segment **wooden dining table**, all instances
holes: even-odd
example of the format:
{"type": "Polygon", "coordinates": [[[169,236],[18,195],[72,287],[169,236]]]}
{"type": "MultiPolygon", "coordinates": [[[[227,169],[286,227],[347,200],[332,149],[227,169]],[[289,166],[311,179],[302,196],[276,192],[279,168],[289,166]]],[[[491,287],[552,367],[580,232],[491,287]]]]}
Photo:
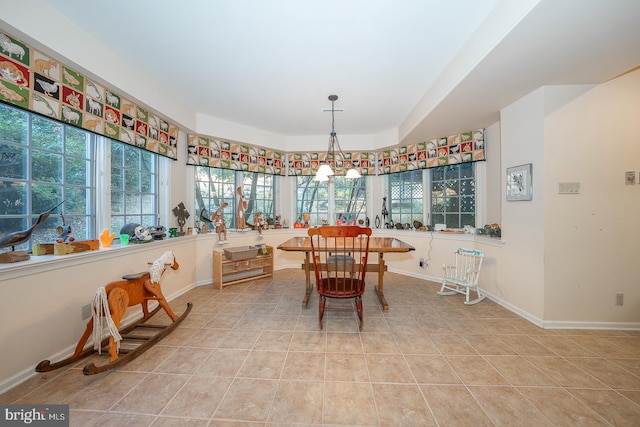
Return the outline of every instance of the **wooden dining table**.
{"type": "MultiPolygon", "coordinates": [[[[384,272],[387,271],[387,266],[384,260],[384,253],[401,253],[415,250],[414,247],[396,238],[388,237],[370,237],[369,246],[369,252],[374,252],[378,253],[378,263],[369,263],[367,266],[367,272],[373,271],[378,273],[378,282],[375,290],[384,311],[388,311],[388,303],[385,298],[384,293],[384,272]]],[[[282,251],[305,252],[305,259],[302,268],[305,272],[306,280],[306,286],[305,295],[302,302],[302,306],[306,307],[312,292],[313,288],[311,281],[311,272],[313,269],[313,263],[311,259],[311,242],[309,237],[300,236],[291,238],[276,247],[282,251]]]]}

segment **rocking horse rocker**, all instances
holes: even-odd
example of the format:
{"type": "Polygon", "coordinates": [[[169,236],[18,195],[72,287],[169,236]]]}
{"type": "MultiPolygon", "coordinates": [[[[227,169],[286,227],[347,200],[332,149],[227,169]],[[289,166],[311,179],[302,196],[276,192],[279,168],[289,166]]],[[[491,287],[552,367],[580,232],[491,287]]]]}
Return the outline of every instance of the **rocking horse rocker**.
{"type": "Polygon", "coordinates": [[[48,359],[41,362],[34,368],[38,372],[46,372],[66,366],[96,352],[100,354],[102,347],[108,345],[109,362],[101,366],[96,366],[93,362],[83,367],[84,375],[90,375],[106,371],[122,365],[134,359],[147,350],[171,332],[186,318],[192,307],[190,301],[182,315],[178,317],[169,306],[160,288],[160,280],[167,267],[176,270],[180,267],[172,252],[168,251],[152,264],[149,271],[123,276],[122,280],[114,281],[99,289],[95,296],[93,306],[93,316],[88,322],[72,356],[59,362],[51,363],[48,359]],[[132,324],[119,331],[120,323],[127,308],[138,304],[142,305],[143,317],[132,324]],[[163,309],[173,322],[167,325],[155,325],[145,323],[161,309],[163,309]],[[156,300],[159,305],[149,313],[148,300],[156,300]],[[120,348],[121,341],[128,341],[135,345],[130,349],[120,348]],[[93,333],[93,347],[84,348],[89,338],[93,333]],[[144,330],[156,330],[156,334],[139,333],[144,330]],[[110,337],[103,339],[104,329],[107,329],[110,337]]]}

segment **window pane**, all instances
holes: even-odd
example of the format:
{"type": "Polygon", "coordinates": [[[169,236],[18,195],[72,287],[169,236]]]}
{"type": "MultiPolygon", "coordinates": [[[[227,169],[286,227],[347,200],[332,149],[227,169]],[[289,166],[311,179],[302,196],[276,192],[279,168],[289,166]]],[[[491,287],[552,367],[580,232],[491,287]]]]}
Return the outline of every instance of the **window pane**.
{"type": "Polygon", "coordinates": [[[314,181],[314,176],[297,176],[296,179],[297,188],[296,193],[296,221],[305,222],[305,215],[309,218],[308,222],[310,226],[314,226],[321,225],[329,221],[328,186],[328,182],[322,182],[314,181]]]}
{"type": "Polygon", "coordinates": [[[124,225],[131,223],[140,224],[146,227],[157,225],[158,211],[158,155],[112,140],[111,145],[111,230],[118,233],[124,225]]]}
{"type": "Polygon", "coordinates": [[[333,181],[335,198],[335,221],[342,219],[348,222],[350,220],[356,221],[360,220],[364,221],[366,217],[366,179],[363,177],[356,179],[350,179],[340,176],[336,176],[333,181]]]}
{"type": "Polygon", "coordinates": [[[33,175],[32,179],[35,181],[53,182],[62,183],[62,173],[63,155],[48,152],[32,150],[32,167],[33,175]]]}
{"type": "Polygon", "coordinates": [[[28,213],[27,199],[27,185],[23,182],[12,182],[4,181],[0,186],[0,215],[20,215],[28,213]]]}
{"type": "MultiPolygon", "coordinates": [[[[32,184],[31,186],[32,208],[33,212],[38,214],[46,211],[52,208],[62,201],[63,187],[60,185],[32,184]]],[[[57,210],[61,211],[62,209],[57,210]]]]}
{"type": "Polygon", "coordinates": [[[0,105],[0,141],[4,141],[19,144],[28,144],[28,121],[29,115],[24,111],[1,104],[0,105]]]}
{"type": "Polygon", "coordinates": [[[26,179],[27,175],[28,153],[27,148],[15,145],[10,145],[0,141],[0,177],[7,178],[26,179]]]}
{"type": "Polygon", "coordinates": [[[66,163],[65,171],[66,177],[66,181],[68,184],[83,185],[89,182],[89,178],[86,173],[90,171],[90,164],[88,160],[84,159],[67,158],[66,163]]]}
{"type": "Polygon", "coordinates": [[[257,212],[261,212],[262,219],[266,220],[272,224],[275,218],[275,176],[266,174],[253,172],[244,172],[243,177],[243,190],[248,206],[245,212],[247,222],[253,224],[253,215],[257,212]]]}
{"type": "Polygon", "coordinates": [[[407,225],[412,229],[414,221],[423,222],[423,183],[421,170],[416,170],[391,174],[389,177],[389,189],[390,199],[389,208],[390,217],[387,222],[391,227],[391,223],[407,225]]]}
{"type": "MultiPolygon", "coordinates": [[[[235,227],[235,189],[237,188],[235,184],[235,171],[231,170],[205,167],[195,167],[195,173],[197,222],[202,229],[203,223],[200,219],[201,215],[210,220],[212,215],[224,202],[228,203],[228,207],[223,210],[223,214],[227,227],[235,227]]],[[[213,232],[214,230],[209,227],[208,231],[213,232]]]]}
{"type": "Polygon", "coordinates": [[[65,153],[68,155],[77,157],[82,158],[88,158],[87,144],[89,139],[88,133],[80,129],[72,127],[67,127],[66,130],[65,153]]]}
{"type": "Polygon", "coordinates": [[[55,121],[43,118],[39,116],[33,115],[32,118],[32,144],[34,148],[38,148],[49,151],[62,153],[63,137],[63,125],[55,121]]]}
{"type": "Polygon", "coordinates": [[[474,163],[463,163],[458,165],[441,167],[431,170],[431,207],[432,213],[431,224],[444,223],[449,228],[461,228],[467,225],[475,226],[475,188],[474,163]]]}

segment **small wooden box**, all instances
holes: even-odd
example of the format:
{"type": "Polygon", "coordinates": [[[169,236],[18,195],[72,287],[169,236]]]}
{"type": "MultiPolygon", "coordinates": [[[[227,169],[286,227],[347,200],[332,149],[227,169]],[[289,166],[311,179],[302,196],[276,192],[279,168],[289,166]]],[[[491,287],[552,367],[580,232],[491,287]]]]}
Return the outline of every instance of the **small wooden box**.
{"type": "Polygon", "coordinates": [[[32,245],[32,252],[33,256],[48,255],[52,254],[56,256],[95,250],[99,249],[99,240],[85,240],[83,241],[77,241],[65,243],[37,244],[32,245]]]}
{"type": "Polygon", "coordinates": [[[241,246],[237,247],[232,247],[223,249],[226,259],[236,261],[254,258],[257,256],[258,250],[260,248],[253,246],[241,246]]]}

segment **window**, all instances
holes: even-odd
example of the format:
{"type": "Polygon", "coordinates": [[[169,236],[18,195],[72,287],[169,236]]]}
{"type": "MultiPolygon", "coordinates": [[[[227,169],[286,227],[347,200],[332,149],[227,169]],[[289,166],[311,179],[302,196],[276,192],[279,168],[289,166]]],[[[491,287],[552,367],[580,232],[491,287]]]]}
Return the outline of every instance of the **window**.
{"type": "Polygon", "coordinates": [[[76,240],[96,239],[99,225],[109,225],[111,230],[118,233],[122,226],[130,221],[148,226],[156,225],[158,220],[158,165],[160,156],[42,116],[28,112],[0,103],[0,238],[10,233],[29,229],[37,221],[40,214],[63,202],[33,233],[29,241],[20,245],[15,249],[29,251],[32,245],[38,243],[53,243],[57,237],[56,227],[63,224],[69,225],[76,240]],[[104,169],[104,176],[97,180],[98,158],[104,169]],[[110,150],[111,156],[103,155],[110,150]],[[97,208],[98,204],[107,208],[97,208]]]}
{"type": "Polygon", "coordinates": [[[202,217],[208,219],[225,201],[229,205],[224,211],[224,217],[228,227],[235,228],[235,214],[238,201],[236,190],[241,184],[248,206],[245,212],[247,222],[252,223],[253,212],[260,211],[263,219],[275,218],[276,177],[272,175],[254,172],[243,172],[227,169],[203,167],[195,167],[196,196],[196,207],[199,222],[203,223],[202,217]]]}
{"type": "Polygon", "coordinates": [[[253,224],[252,216],[256,212],[261,212],[263,220],[275,220],[275,178],[273,175],[254,172],[243,172],[243,192],[247,200],[248,206],[245,212],[247,221],[253,224]]]}
{"type": "Polygon", "coordinates": [[[351,220],[356,221],[360,220],[364,221],[367,215],[366,210],[366,178],[348,179],[343,176],[334,176],[327,182],[319,182],[314,180],[314,176],[296,176],[297,189],[296,194],[296,215],[298,220],[304,221],[303,214],[309,214],[309,226],[317,226],[326,223],[335,224],[339,219],[347,222],[351,220]]]}
{"type": "Polygon", "coordinates": [[[424,213],[423,170],[406,171],[389,175],[389,184],[390,204],[388,208],[390,215],[390,219],[393,223],[408,224],[413,228],[413,222],[417,220],[424,224],[424,213]]]}
{"type": "Polygon", "coordinates": [[[235,170],[204,167],[197,166],[195,170],[196,198],[196,209],[198,213],[198,221],[202,226],[205,221],[200,218],[204,217],[210,220],[213,213],[226,201],[229,206],[224,211],[224,217],[228,227],[232,226],[235,222],[235,189],[237,188],[235,184],[235,170]]]}
{"type": "Polygon", "coordinates": [[[111,145],[111,230],[118,232],[125,224],[134,223],[147,227],[158,225],[158,156],[154,154],[129,145],[113,141],[111,145]]]}
{"type": "Polygon", "coordinates": [[[309,217],[309,224],[312,226],[321,225],[329,220],[329,187],[328,182],[323,182],[315,181],[313,176],[296,176],[296,220],[304,222],[304,216],[306,213],[309,217]]]}
{"type": "Polygon", "coordinates": [[[415,220],[432,225],[445,223],[448,228],[462,228],[467,225],[475,227],[476,215],[476,192],[475,163],[462,163],[458,165],[446,166],[425,170],[408,171],[389,175],[389,187],[390,201],[389,210],[391,220],[395,223],[409,224],[411,228],[415,220]],[[424,203],[430,203],[431,211],[424,212],[424,203]],[[430,201],[423,188],[430,188],[430,201]],[[426,185],[422,179],[429,178],[426,185]],[[422,218],[431,218],[427,222],[422,218]]]}
{"type": "Polygon", "coordinates": [[[448,166],[431,169],[431,206],[432,214],[431,225],[438,223],[445,224],[449,228],[462,228],[467,225],[475,227],[476,215],[476,208],[475,197],[476,193],[475,178],[475,163],[463,163],[453,166],[448,166]]]}
{"type": "Polygon", "coordinates": [[[348,179],[342,176],[333,177],[335,216],[336,221],[342,219],[348,222],[351,220],[356,221],[360,220],[364,221],[366,217],[366,181],[364,176],[356,179],[348,179]]]}
{"type": "Polygon", "coordinates": [[[31,234],[31,240],[16,247],[21,250],[31,250],[30,245],[37,243],[54,243],[56,236],[56,227],[63,224],[70,225],[75,239],[86,239],[95,236],[96,215],[93,207],[95,203],[95,135],[77,128],[5,105],[0,103],[0,178],[2,182],[0,189],[0,237],[12,232],[29,229],[35,224],[40,214],[49,210],[64,201],[63,205],[57,209],[31,234]]]}

